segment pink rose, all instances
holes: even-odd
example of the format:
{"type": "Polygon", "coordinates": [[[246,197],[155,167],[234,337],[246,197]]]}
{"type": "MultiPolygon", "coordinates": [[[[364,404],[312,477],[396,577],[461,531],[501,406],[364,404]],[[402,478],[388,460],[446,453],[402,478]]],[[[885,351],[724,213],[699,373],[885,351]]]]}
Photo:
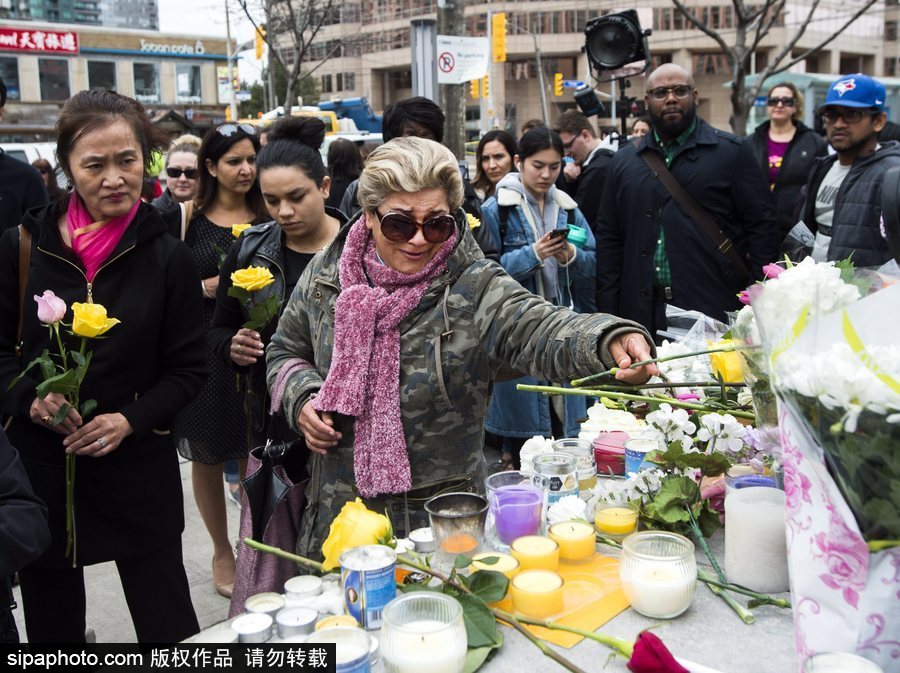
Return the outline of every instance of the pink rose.
{"type": "Polygon", "coordinates": [[[777,264],[771,263],[762,267],[762,270],[766,279],[777,278],[786,270],[777,264]]]}
{"type": "Polygon", "coordinates": [[[67,306],[63,299],[57,297],[51,290],[46,290],[41,297],[36,295],[32,296],[38,305],[38,317],[41,322],[47,325],[51,325],[60,322],[66,314],[67,306]]]}
{"type": "Polygon", "coordinates": [[[749,290],[745,289],[738,294],[738,299],[741,303],[748,306],[751,302],[750,294],[749,290]]]}
{"type": "MultiPolygon", "coordinates": [[[[865,587],[867,571],[868,555],[868,548],[862,540],[851,537],[841,537],[835,536],[835,531],[833,527],[830,533],[831,537],[827,537],[825,533],[820,533],[815,536],[815,543],[822,552],[821,556],[827,568],[827,572],[819,575],[819,579],[827,586],[834,590],[841,590],[845,601],[854,608],[858,608],[859,591],[865,587]]],[[[845,527],[841,526],[847,532],[845,527]]]]}

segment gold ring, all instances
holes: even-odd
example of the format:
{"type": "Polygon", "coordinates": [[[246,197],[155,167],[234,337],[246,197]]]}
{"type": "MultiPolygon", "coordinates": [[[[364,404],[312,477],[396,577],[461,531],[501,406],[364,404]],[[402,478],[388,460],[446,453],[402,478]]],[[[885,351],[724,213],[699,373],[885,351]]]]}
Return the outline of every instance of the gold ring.
{"type": "Polygon", "coordinates": [[[51,419],[52,421],[52,416],[50,415],[45,415],[41,417],[42,422],[46,424],[50,423],[51,419]]]}

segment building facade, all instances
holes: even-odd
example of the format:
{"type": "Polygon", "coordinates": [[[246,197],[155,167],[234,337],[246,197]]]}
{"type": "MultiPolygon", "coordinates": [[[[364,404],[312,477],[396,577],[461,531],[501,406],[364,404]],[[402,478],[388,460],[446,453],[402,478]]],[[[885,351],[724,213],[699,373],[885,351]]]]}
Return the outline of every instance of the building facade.
{"type": "Polygon", "coordinates": [[[52,139],[52,130],[63,102],[77,91],[97,87],[110,88],[141,101],[151,114],[161,116],[172,113],[201,130],[223,120],[232,82],[228,74],[225,40],[194,36],[68,24],[0,21],[0,75],[8,87],[8,99],[0,130],[0,137],[8,142],[52,139]]]}
{"type": "MultiPolygon", "coordinates": [[[[565,79],[592,81],[583,49],[585,24],[592,18],[635,6],[618,0],[529,0],[481,2],[470,0],[465,6],[467,36],[486,36],[488,11],[507,13],[507,61],[490,65],[490,87],[494,107],[487,113],[497,124],[516,130],[526,119],[542,117],[535,53],[540,47],[550,120],[575,105],[571,90],[555,97],[552,85],[554,73],[562,73],[565,79]]],[[[306,71],[316,68],[322,98],[365,95],[375,109],[412,94],[410,34],[410,19],[436,17],[436,0],[351,0],[341,4],[340,14],[322,28],[307,55],[306,71]]],[[[731,110],[728,61],[714,40],[688,25],[670,0],[646,0],[638,9],[642,27],[653,29],[649,42],[653,64],[674,62],[692,71],[701,97],[699,113],[716,126],[727,129],[731,110]]],[[[798,63],[792,70],[799,72],[839,73],[862,71],[877,76],[892,74],[887,62],[897,71],[897,0],[881,0],[819,53],[798,63]],[[893,43],[885,43],[886,18],[893,15],[893,43]]],[[[860,5],[861,0],[823,0],[806,32],[791,52],[797,57],[833,34],[860,5]]],[[[805,15],[811,0],[795,0],[787,3],[782,17],[764,39],[755,55],[755,66],[758,71],[783,48],[805,15]]],[[[733,6],[729,0],[691,0],[688,5],[702,23],[720,32],[727,41],[735,34],[733,6]]],[[[468,98],[467,126],[474,131],[486,107],[478,100],[468,98]]],[[[632,78],[629,95],[641,98],[645,87],[643,77],[632,78]]],[[[607,83],[598,89],[611,91],[607,83]]]]}

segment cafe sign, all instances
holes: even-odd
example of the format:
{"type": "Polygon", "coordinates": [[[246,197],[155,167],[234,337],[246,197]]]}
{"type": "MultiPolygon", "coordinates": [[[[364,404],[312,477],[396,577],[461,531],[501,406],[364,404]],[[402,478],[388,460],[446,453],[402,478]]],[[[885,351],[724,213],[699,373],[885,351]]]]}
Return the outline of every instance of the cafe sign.
{"type": "Polygon", "coordinates": [[[67,31],[36,30],[0,27],[0,50],[31,52],[74,54],[79,52],[78,34],[67,31]]]}
{"type": "Polygon", "coordinates": [[[206,50],[201,40],[197,40],[195,44],[167,44],[151,42],[142,38],[140,41],[140,51],[146,53],[181,55],[201,55],[205,54],[206,50]]]}

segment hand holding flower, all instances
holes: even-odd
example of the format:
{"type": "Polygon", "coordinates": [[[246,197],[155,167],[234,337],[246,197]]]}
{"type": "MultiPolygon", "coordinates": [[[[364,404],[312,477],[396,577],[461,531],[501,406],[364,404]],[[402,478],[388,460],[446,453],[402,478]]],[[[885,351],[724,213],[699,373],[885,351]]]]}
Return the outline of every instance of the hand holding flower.
{"type": "Polygon", "coordinates": [[[235,298],[244,305],[250,318],[243,325],[244,329],[255,330],[261,330],[277,315],[280,308],[280,300],[276,292],[271,293],[261,302],[255,294],[272,284],[276,280],[268,268],[251,266],[233,272],[230,277],[233,286],[228,289],[228,296],[235,298]]]}
{"type": "Polygon", "coordinates": [[[257,363],[258,359],[264,355],[264,345],[258,332],[241,327],[231,339],[230,353],[230,357],[235,364],[242,367],[252,365],[257,363]]]}
{"type": "Polygon", "coordinates": [[[43,427],[46,427],[62,435],[68,435],[75,431],[83,422],[80,414],[72,407],[61,393],[51,392],[42,399],[38,397],[32,402],[29,413],[32,422],[43,427]],[[67,408],[67,414],[60,424],[54,425],[45,420],[54,418],[64,404],[67,408]]]}
{"type": "Polygon", "coordinates": [[[651,359],[651,349],[645,336],[639,332],[633,332],[614,338],[609,346],[609,352],[619,368],[615,375],[617,380],[630,384],[638,384],[644,382],[654,375],[658,375],[658,369],[655,364],[643,365],[628,369],[636,363],[651,359]]]}
{"type": "Polygon", "coordinates": [[[101,457],[118,448],[124,438],[133,433],[132,427],[123,414],[119,413],[99,415],[67,437],[63,443],[66,448],[66,453],[70,455],[101,457]],[[103,438],[103,442],[97,441],[103,438]]]}

